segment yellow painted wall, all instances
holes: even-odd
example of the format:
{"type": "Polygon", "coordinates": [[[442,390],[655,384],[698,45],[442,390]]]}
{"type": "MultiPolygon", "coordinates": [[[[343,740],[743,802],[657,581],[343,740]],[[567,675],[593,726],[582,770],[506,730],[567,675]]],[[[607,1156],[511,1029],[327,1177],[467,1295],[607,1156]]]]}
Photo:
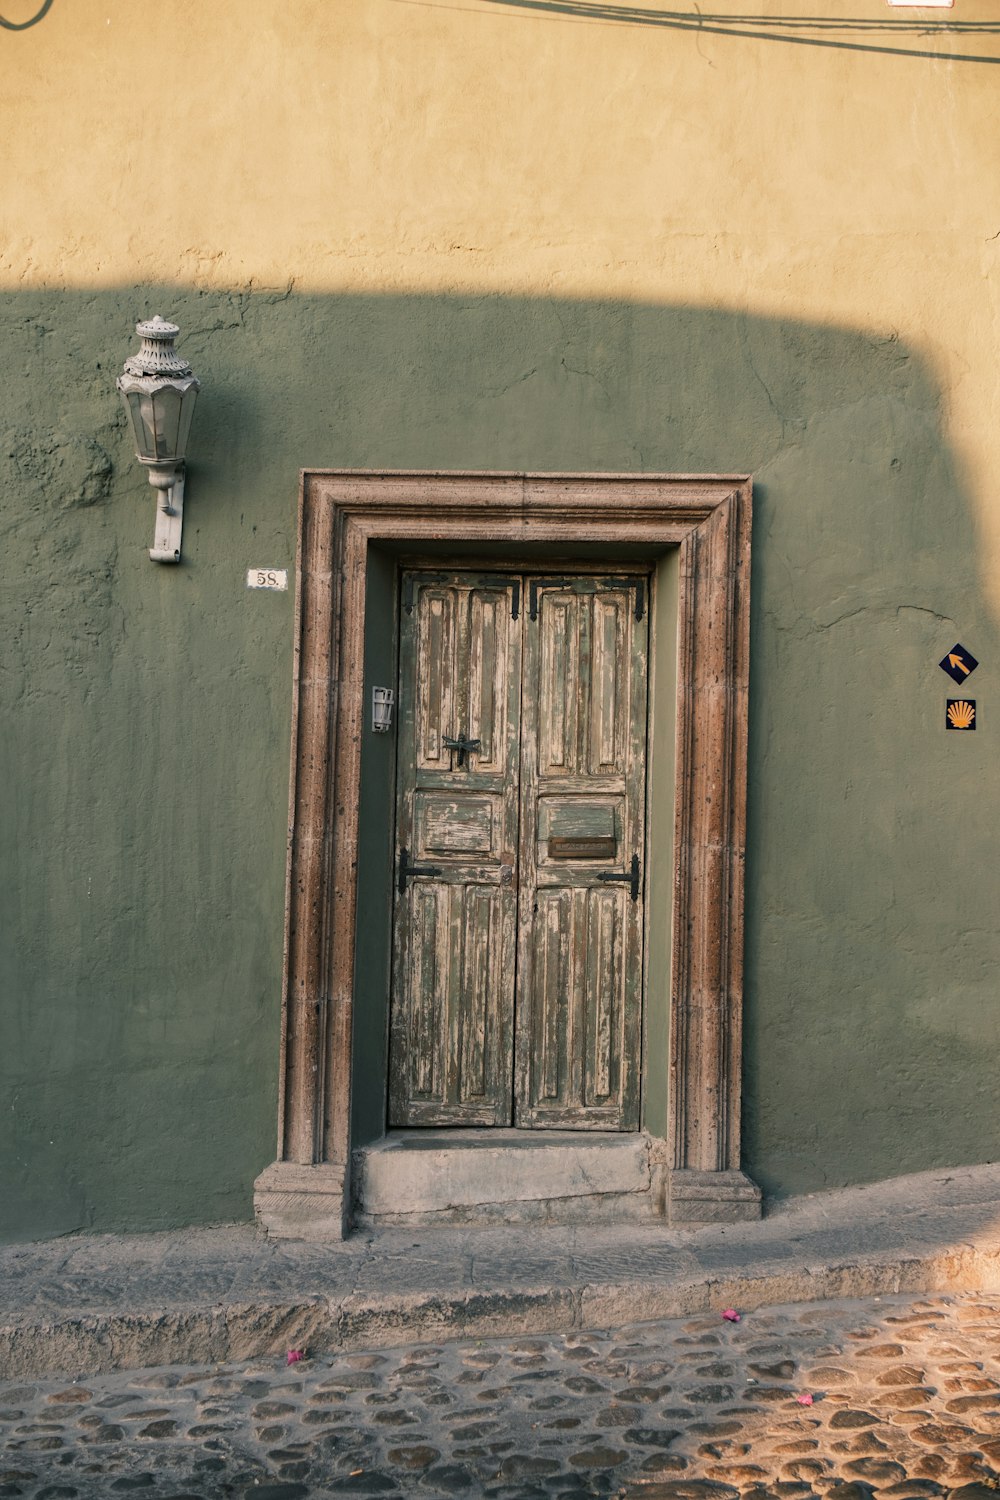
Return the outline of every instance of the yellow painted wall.
{"type": "MultiPolygon", "coordinates": [[[[244,594],[247,565],[292,566],[297,472],[302,465],[753,470],[756,480],[746,1063],[748,1168],[780,1193],[1000,1153],[997,894],[1000,554],[997,261],[1000,256],[1000,36],[989,0],[957,0],[951,13],[891,11],[883,0],[725,0],[628,5],[609,0],[189,0],[57,0],[35,27],[0,31],[0,416],[8,692],[6,849],[10,852],[3,1001],[11,1021],[12,1235],[246,1215],[251,1178],[273,1155],[290,676],[290,602],[244,594]],[[129,450],[112,385],[140,316],[173,316],[204,387],[195,421],[184,566],[173,572],[147,562],[153,511],[129,450]],[[946,680],[934,663],[959,638],[980,658],[976,736],[943,732],[946,680]],[[210,1137],[197,1176],[183,1171],[184,1144],[210,1137]]],[[[2,0],[8,21],[28,20],[36,0],[2,0]]]]}

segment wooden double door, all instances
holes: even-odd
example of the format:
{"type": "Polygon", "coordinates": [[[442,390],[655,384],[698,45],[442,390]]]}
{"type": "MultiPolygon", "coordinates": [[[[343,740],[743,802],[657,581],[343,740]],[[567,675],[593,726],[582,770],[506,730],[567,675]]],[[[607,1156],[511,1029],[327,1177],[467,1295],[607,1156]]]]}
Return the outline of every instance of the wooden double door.
{"type": "Polygon", "coordinates": [[[393,1126],[501,1126],[633,1130],[639,1126],[648,632],[647,578],[412,572],[401,579],[394,933],[390,1026],[389,1124],[393,1126]]]}

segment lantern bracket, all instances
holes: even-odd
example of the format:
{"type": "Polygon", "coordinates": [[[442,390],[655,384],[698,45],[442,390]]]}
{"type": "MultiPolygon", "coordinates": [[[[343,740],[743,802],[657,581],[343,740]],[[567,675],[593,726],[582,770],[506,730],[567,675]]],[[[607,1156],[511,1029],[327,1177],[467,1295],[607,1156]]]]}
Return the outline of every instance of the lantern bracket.
{"type": "Polygon", "coordinates": [[[176,563],[180,561],[182,537],[185,471],[182,465],[171,473],[170,484],[163,486],[158,482],[157,471],[150,470],[149,482],[158,488],[158,496],[153,547],[148,550],[150,559],[157,562],[176,563]]]}

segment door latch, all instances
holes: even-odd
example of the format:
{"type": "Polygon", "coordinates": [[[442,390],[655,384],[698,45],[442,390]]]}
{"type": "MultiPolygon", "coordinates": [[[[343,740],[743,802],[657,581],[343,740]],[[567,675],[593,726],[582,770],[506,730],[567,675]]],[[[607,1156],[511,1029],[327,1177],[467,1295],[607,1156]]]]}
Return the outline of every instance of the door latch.
{"type": "Polygon", "coordinates": [[[466,752],[479,749],[481,745],[481,739],[468,739],[464,733],[455,738],[442,737],[442,743],[444,747],[458,752],[457,765],[461,768],[465,762],[466,752]]]}
{"type": "Polygon", "coordinates": [[[626,872],[599,872],[596,878],[603,882],[626,883],[630,885],[630,896],[633,903],[638,900],[640,880],[640,863],[638,854],[634,854],[631,861],[630,870],[626,872]]]}
{"type": "Polygon", "coordinates": [[[407,878],[419,875],[432,876],[437,876],[442,873],[440,867],[413,865],[409,864],[409,852],[404,846],[400,853],[398,880],[398,890],[401,895],[405,892],[407,878]]]}

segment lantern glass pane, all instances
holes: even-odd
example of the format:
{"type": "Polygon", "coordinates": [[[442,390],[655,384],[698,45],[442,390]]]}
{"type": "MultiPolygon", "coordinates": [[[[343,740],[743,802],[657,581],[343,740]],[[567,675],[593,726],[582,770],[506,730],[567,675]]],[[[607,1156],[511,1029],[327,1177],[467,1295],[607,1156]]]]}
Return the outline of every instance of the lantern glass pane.
{"type": "Polygon", "coordinates": [[[128,415],[138,457],[147,459],[155,456],[155,447],[152,429],[152,411],[147,397],[136,391],[121,394],[128,415]]]}
{"type": "Polygon", "coordinates": [[[173,386],[167,386],[154,393],[151,399],[154,416],[155,457],[159,460],[170,460],[178,457],[178,441],[182,402],[180,393],[173,386]]]}
{"type": "Polygon", "coordinates": [[[181,400],[181,410],[177,440],[177,455],[180,459],[185,455],[187,447],[197,393],[197,386],[192,385],[184,394],[181,400]]]}

